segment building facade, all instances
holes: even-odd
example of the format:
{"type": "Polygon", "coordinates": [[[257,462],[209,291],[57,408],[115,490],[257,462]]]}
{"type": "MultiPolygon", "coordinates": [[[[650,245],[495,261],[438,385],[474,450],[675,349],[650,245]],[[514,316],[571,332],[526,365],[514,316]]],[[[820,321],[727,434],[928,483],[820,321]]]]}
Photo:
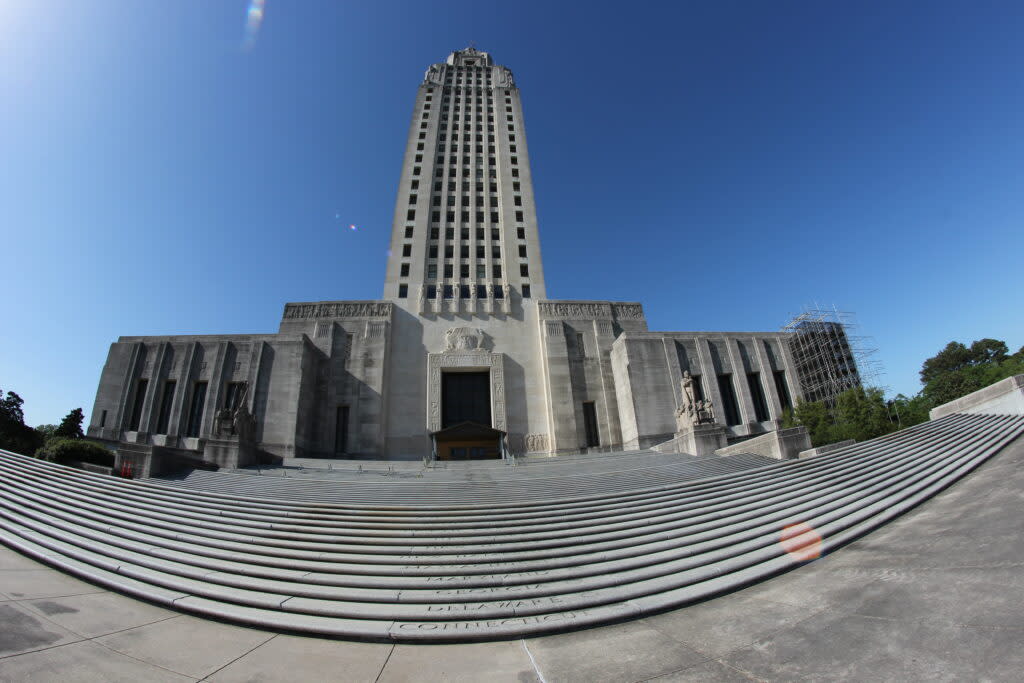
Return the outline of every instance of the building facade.
{"type": "Polygon", "coordinates": [[[736,440],[777,428],[783,408],[802,396],[787,333],[649,332],[641,303],[547,299],[520,92],[509,69],[494,64],[488,54],[468,47],[429,67],[417,91],[395,209],[389,261],[381,300],[286,303],[277,334],[123,337],[111,346],[87,433],[145,461],[162,456],[237,465],[261,456],[371,456],[383,458],[473,457],[472,441],[498,436],[502,452],[542,454],[644,448],[673,437],[683,371],[694,375],[699,392],[716,406],[717,419],[736,440]],[[438,441],[450,432],[452,448],[439,455],[438,441]],[[468,437],[466,423],[484,427],[468,437]]]}

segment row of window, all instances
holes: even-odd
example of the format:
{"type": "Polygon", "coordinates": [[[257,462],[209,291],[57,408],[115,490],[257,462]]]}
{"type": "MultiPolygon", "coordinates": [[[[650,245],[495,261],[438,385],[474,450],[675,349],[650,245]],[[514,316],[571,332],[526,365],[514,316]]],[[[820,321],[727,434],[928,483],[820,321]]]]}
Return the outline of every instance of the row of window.
{"type": "MultiPolygon", "coordinates": [[[[470,285],[426,285],[425,299],[431,300],[439,298],[448,299],[453,299],[457,290],[461,299],[470,299],[473,291],[470,285]]],[[[505,293],[502,285],[492,285],[493,299],[500,300],[505,298],[505,293]]],[[[487,285],[477,285],[475,291],[477,299],[488,299],[487,285]]],[[[529,284],[520,285],[520,291],[523,298],[531,298],[531,288],[529,284]]],[[[400,284],[398,298],[408,298],[408,285],[400,284]]]]}
{"type": "MultiPolygon", "coordinates": [[[[441,211],[431,211],[431,223],[441,223],[441,211]]],[[[467,224],[470,220],[470,211],[461,211],[460,221],[467,224]]],[[[450,223],[455,221],[455,211],[446,211],[445,216],[446,222],[450,223]]],[[[485,220],[483,211],[477,211],[475,217],[475,223],[483,223],[485,220]]],[[[416,209],[409,209],[407,212],[407,221],[415,221],[416,213],[416,209]]],[[[515,220],[520,223],[524,221],[524,212],[518,209],[515,213],[515,220]]],[[[491,222],[496,224],[499,220],[498,212],[491,212],[491,222]]],[[[518,206],[522,206],[521,201],[514,203],[518,206]]]]}
{"type": "MultiPolygon", "coordinates": [[[[442,272],[445,279],[449,279],[454,277],[454,264],[450,263],[444,263],[442,272]]],[[[436,263],[430,263],[427,267],[427,279],[437,279],[438,272],[436,263]]],[[[468,263],[460,264],[459,277],[464,279],[470,277],[471,267],[468,263]]],[[[503,273],[501,264],[493,264],[491,267],[493,279],[500,279],[503,273]]],[[[477,279],[486,279],[486,265],[482,264],[477,264],[476,269],[476,275],[477,279]]],[[[400,277],[409,277],[409,263],[403,263],[400,267],[400,277]]],[[[520,264],[520,277],[529,277],[529,269],[528,264],[520,264]]]]}
{"type": "MultiPolygon", "coordinates": [[[[194,386],[185,425],[184,436],[189,437],[199,437],[208,386],[207,381],[197,381],[194,386]]],[[[160,398],[157,423],[153,434],[167,434],[177,385],[176,380],[165,380],[160,398]]],[[[138,431],[141,425],[142,413],[149,380],[140,378],[137,383],[127,431],[138,431]]],[[[232,412],[238,408],[246,387],[247,382],[229,382],[225,384],[221,407],[232,412]]],[[[100,427],[105,425],[105,413],[100,427]]]]}

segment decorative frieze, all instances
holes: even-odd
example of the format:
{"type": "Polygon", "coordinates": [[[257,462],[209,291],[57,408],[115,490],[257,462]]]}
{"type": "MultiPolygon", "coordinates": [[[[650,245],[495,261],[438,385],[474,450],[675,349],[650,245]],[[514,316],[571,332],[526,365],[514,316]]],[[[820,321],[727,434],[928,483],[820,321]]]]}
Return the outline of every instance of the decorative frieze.
{"type": "Polygon", "coordinates": [[[644,319],[642,305],[638,303],[623,303],[592,301],[543,301],[538,303],[538,310],[542,318],[601,320],[623,319],[638,320],[644,319]]]}
{"type": "Polygon", "coordinates": [[[389,302],[363,301],[344,301],[340,302],[302,303],[289,303],[285,305],[283,319],[349,318],[391,318],[393,305],[389,302]]]}

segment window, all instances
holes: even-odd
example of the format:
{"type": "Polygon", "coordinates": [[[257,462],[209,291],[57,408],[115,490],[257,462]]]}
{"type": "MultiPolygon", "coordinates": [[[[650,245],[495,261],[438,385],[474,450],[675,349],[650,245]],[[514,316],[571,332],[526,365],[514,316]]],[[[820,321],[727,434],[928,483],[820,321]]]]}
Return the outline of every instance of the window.
{"type": "Polygon", "coordinates": [[[445,251],[444,256],[449,259],[454,257],[454,249],[453,245],[449,244],[445,246],[445,251]]]}
{"type": "Polygon", "coordinates": [[[600,446],[599,432],[595,406],[594,401],[586,401],[582,405],[585,429],[586,445],[589,448],[600,446]]]}
{"type": "Polygon", "coordinates": [[[517,168],[513,168],[511,173],[512,177],[519,177],[519,171],[517,168]]]}
{"type": "Polygon", "coordinates": [[[412,221],[416,220],[415,219],[415,210],[411,209],[407,212],[407,220],[412,221]]]}
{"type": "Polygon", "coordinates": [[[465,244],[460,246],[460,259],[469,259],[469,246],[465,244]]]}
{"type": "Polygon", "coordinates": [[[402,256],[405,257],[410,257],[411,255],[411,244],[404,244],[402,250],[402,256]]]}
{"type": "Polygon", "coordinates": [[[520,182],[516,181],[518,182],[513,182],[513,189],[516,193],[520,191],[520,182]]]}
{"type": "Polygon", "coordinates": [[[453,278],[453,264],[445,263],[443,271],[445,278],[453,278]]]}
{"type": "Polygon", "coordinates": [[[405,231],[405,238],[408,239],[412,238],[414,229],[413,226],[406,226],[405,231]]]}
{"type": "Polygon", "coordinates": [[[431,221],[437,223],[435,222],[440,222],[440,211],[433,211],[431,217],[431,221]]]}
{"type": "Polygon", "coordinates": [[[460,285],[459,290],[460,294],[458,295],[462,298],[466,298],[466,299],[470,298],[470,289],[469,285],[460,285]]]}
{"type": "Polygon", "coordinates": [[[415,194],[410,194],[409,197],[409,204],[414,206],[417,202],[417,195],[415,194]]]}
{"type": "Polygon", "coordinates": [[[477,285],[476,290],[477,298],[487,298],[487,293],[485,285],[477,285]]]}
{"type": "Polygon", "coordinates": [[[501,247],[495,244],[492,248],[492,259],[501,259],[501,247]]]}
{"type": "Polygon", "coordinates": [[[437,289],[436,285],[430,284],[432,285],[427,285],[427,299],[437,299],[437,289]]]}
{"type": "Polygon", "coordinates": [[[521,286],[522,296],[524,298],[531,298],[531,286],[528,284],[524,284],[521,286]]]}
{"type": "Polygon", "coordinates": [[[517,227],[517,238],[520,239],[525,239],[525,228],[521,227],[517,227]]]}
{"type": "Polygon", "coordinates": [[[502,285],[494,285],[494,299],[504,299],[504,294],[502,285]]]}
{"type": "Polygon", "coordinates": [[[160,434],[167,434],[175,390],[176,382],[172,380],[169,380],[164,383],[164,389],[161,401],[157,427],[155,433],[160,434]]]}
{"type": "Polygon", "coordinates": [[[398,291],[398,298],[407,298],[408,294],[408,284],[400,284],[398,291]]]}
{"type": "Polygon", "coordinates": [[[470,268],[468,264],[460,264],[460,278],[468,278],[469,274],[470,268]]]}
{"type": "Polygon", "coordinates": [[[417,143],[417,151],[423,151],[424,147],[424,143],[417,143]]]}
{"type": "Polygon", "coordinates": [[[527,249],[525,245],[519,245],[518,248],[518,252],[520,257],[523,258],[527,258],[527,249]]]}
{"type": "Polygon", "coordinates": [[[758,422],[763,422],[768,421],[770,417],[767,403],[760,377],[760,372],[747,373],[747,381],[755,411],[755,417],[758,422]]]}
{"type": "Polygon", "coordinates": [[[437,259],[438,254],[438,249],[437,245],[430,245],[428,249],[428,257],[437,259]]]}
{"type": "Polygon", "coordinates": [[[429,279],[436,279],[437,275],[437,264],[428,264],[427,275],[429,279]]]}
{"type": "Polygon", "coordinates": [[[485,247],[482,245],[477,245],[476,250],[476,258],[481,259],[485,258],[485,247]]]}
{"type": "Polygon", "coordinates": [[[411,264],[406,263],[402,263],[400,267],[400,277],[408,277],[409,273],[409,265],[411,264]]]}
{"type": "Polygon", "coordinates": [[[452,285],[443,285],[443,296],[445,299],[449,299],[453,298],[453,289],[452,285]]]}
{"type": "Polygon", "coordinates": [[[517,153],[517,148],[515,145],[511,145],[510,148],[510,152],[513,153],[517,153]]]}
{"type": "Polygon", "coordinates": [[[416,166],[418,167],[414,167],[413,171],[413,175],[416,176],[420,175],[420,167],[416,166]]]}
{"type": "Polygon", "coordinates": [[[148,379],[140,379],[137,384],[128,431],[139,431],[143,407],[148,384],[148,379]]]}
{"type": "Polygon", "coordinates": [[[189,413],[188,426],[185,436],[189,437],[198,437],[200,432],[207,389],[207,382],[203,381],[195,384],[190,405],[189,413]]]}
{"type": "Polygon", "coordinates": [[[477,279],[485,279],[486,273],[485,266],[482,264],[478,264],[476,270],[476,275],[477,279]]]}
{"type": "Polygon", "coordinates": [[[791,400],[786,381],[785,372],[784,370],[780,370],[773,373],[776,390],[783,408],[791,408],[792,406],[791,400]]]}
{"type": "Polygon", "coordinates": [[[729,426],[739,425],[741,422],[738,403],[733,384],[731,374],[720,374],[717,378],[720,392],[724,406],[726,424],[729,426]]]}
{"type": "Polygon", "coordinates": [[[492,266],[493,278],[496,279],[500,279],[502,276],[502,268],[500,264],[496,264],[492,266]]]}
{"type": "Polygon", "coordinates": [[[413,189],[418,189],[419,185],[419,180],[412,180],[411,183],[410,188],[413,189]]]}
{"type": "Polygon", "coordinates": [[[338,406],[336,412],[336,426],[334,451],[338,454],[342,454],[347,452],[349,413],[349,406],[338,406]]]}
{"type": "Polygon", "coordinates": [[[514,198],[514,204],[517,206],[522,206],[522,199],[520,196],[516,195],[514,198]]]}
{"type": "Polygon", "coordinates": [[[445,236],[447,240],[450,240],[454,239],[454,228],[448,227],[445,231],[445,236]]]}
{"type": "Polygon", "coordinates": [[[529,273],[528,264],[520,264],[520,273],[521,277],[529,277],[529,273]]]}

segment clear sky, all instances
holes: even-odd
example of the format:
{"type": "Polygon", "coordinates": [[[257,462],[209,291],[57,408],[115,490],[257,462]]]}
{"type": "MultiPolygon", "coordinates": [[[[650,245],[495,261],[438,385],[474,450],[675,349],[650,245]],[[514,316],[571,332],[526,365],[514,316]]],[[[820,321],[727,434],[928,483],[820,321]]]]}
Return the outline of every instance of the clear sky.
{"type": "Polygon", "coordinates": [[[816,302],[856,312],[861,333],[873,337],[889,392],[916,393],[920,363],[952,339],[1002,338],[1015,349],[1024,344],[1021,298],[1024,204],[1024,2],[614,2],[374,2],[267,0],[262,22],[246,45],[247,0],[0,0],[0,259],[4,308],[0,324],[0,387],[22,394],[29,424],[55,422],[77,405],[89,414],[108,345],[122,335],[275,332],[284,302],[381,297],[396,188],[415,92],[427,66],[472,42],[512,69],[523,96],[549,297],[642,301],[652,330],[775,330],[804,305],[816,302]]]}

